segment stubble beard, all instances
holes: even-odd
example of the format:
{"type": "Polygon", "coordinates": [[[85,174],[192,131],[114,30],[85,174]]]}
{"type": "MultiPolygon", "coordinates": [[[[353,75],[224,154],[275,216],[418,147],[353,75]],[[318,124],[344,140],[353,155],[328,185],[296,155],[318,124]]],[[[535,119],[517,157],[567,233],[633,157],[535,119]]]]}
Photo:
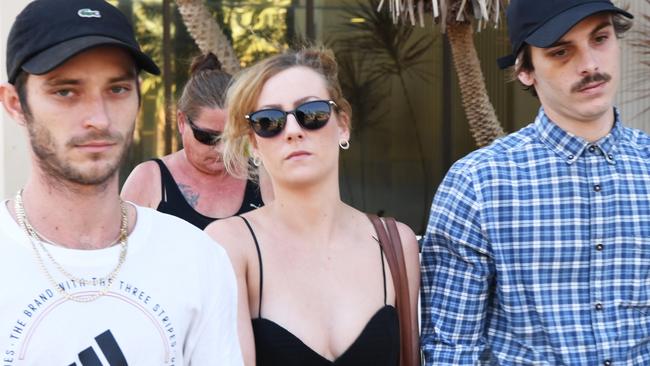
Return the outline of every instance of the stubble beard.
{"type": "MultiPolygon", "coordinates": [[[[127,153],[132,141],[135,124],[125,136],[110,132],[106,130],[93,132],[82,137],[72,138],[62,146],[57,145],[51,133],[42,122],[37,122],[30,115],[26,125],[32,149],[37,158],[36,162],[44,173],[44,177],[50,186],[54,187],[61,186],[69,188],[80,187],[94,187],[104,190],[117,174],[122,162],[126,159],[127,153]],[[116,142],[121,148],[117,158],[89,171],[85,171],[66,160],[62,152],[79,142],[93,138],[104,139],[116,142]]],[[[101,154],[90,155],[90,160],[100,160],[101,154]]]]}

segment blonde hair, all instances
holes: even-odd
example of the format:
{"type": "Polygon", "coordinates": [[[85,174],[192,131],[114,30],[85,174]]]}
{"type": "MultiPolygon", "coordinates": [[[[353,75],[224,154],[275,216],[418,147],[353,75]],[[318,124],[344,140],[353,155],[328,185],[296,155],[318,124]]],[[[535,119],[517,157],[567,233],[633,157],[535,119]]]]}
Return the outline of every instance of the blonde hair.
{"type": "Polygon", "coordinates": [[[333,52],[329,49],[319,46],[294,50],[290,50],[263,60],[253,66],[242,71],[236,76],[228,90],[226,98],[226,104],[228,108],[228,118],[222,136],[224,144],[223,153],[223,160],[228,173],[236,177],[249,179],[255,178],[254,173],[250,171],[248,162],[250,157],[249,142],[250,137],[253,132],[245,116],[253,111],[256,107],[258,98],[266,82],[272,77],[285,70],[299,66],[306,67],[320,74],[324,79],[329,96],[339,108],[334,113],[343,112],[348,116],[347,120],[351,121],[351,107],[348,101],[343,97],[338,78],[338,66],[333,52]]]}

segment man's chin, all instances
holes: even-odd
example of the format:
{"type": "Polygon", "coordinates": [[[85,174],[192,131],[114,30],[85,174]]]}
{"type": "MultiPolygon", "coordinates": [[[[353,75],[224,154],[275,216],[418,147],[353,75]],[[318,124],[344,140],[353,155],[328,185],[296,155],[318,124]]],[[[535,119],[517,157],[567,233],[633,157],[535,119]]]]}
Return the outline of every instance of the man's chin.
{"type": "Polygon", "coordinates": [[[116,178],[119,171],[120,163],[121,162],[114,158],[108,161],[97,159],[89,159],[82,162],[68,160],[64,162],[58,159],[51,159],[46,162],[41,161],[41,166],[47,175],[56,181],[65,185],[70,184],[80,186],[97,186],[104,185],[116,178]]]}
{"type": "Polygon", "coordinates": [[[109,154],[105,153],[92,154],[89,156],[82,157],[82,161],[75,163],[73,162],[68,165],[68,171],[72,174],[68,177],[71,182],[90,186],[93,185],[101,185],[105,184],[115,177],[119,172],[120,167],[126,158],[126,148],[122,147],[116,157],[115,152],[109,154]]]}
{"type": "Polygon", "coordinates": [[[96,186],[105,185],[117,176],[118,172],[118,168],[113,166],[108,167],[104,167],[100,169],[73,169],[69,170],[67,175],[63,177],[67,179],[69,182],[80,185],[89,186],[96,186]]]}
{"type": "Polygon", "coordinates": [[[586,105],[580,112],[584,120],[595,120],[600,119],[604,115],[613,111],[613,104],[608,101],[604,101],[597,103],[590,103],[590,105],[586,105]]]}

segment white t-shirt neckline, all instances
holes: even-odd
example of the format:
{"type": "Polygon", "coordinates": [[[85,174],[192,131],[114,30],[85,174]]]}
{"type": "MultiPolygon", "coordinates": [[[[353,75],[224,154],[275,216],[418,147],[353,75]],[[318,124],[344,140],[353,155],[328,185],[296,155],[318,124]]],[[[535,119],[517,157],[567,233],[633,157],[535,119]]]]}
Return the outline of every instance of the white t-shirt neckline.
{"type": "MultiPolygon", "coordinates": [[[[118,244],[106,248],[85,250],[81,249],[72,249],[54,245],[44,242],[43,244],[59,264],[64,265],[72,265],[76,267],[95,267],[116,266],[122,246],[118,244]]],[[[130,202],[126,202],[136,208],[136,222],[132,232],[128,235],[126,262],[128,263],[129,254],[134,254],[138,252],[143,245],[147,245],[147,241],[143,239],[148,237],[152,228],[151,222],[152,220],[150,213],[145,209],[130,202]]],[[[11,244],[20,246],[33,252],[32,244],[28,236],[11,215],[8,208],[8,200],[3,200],[0,209],[0,228],[15,240],[11,244]]],[[[39,249],[42,257],[47,261],[46,255],[43,251],[39,249]]]]}

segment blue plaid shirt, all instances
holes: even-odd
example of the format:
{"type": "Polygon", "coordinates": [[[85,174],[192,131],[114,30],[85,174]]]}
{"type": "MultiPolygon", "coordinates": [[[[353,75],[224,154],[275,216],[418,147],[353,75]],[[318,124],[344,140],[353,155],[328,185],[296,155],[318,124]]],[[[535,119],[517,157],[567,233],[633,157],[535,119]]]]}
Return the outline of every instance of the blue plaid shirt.
{"type": "Polygon", "coordinates": [[[617,111],[615,125],[607,136],[592,144],[566,132],[552,123],[541,109],[534,123],[471,154],[454,164],[436,193],[423,245],[422,292],[422,343],[427,365],[650,365],[650,137],[643,132],[622,126],[617,111]]]}

